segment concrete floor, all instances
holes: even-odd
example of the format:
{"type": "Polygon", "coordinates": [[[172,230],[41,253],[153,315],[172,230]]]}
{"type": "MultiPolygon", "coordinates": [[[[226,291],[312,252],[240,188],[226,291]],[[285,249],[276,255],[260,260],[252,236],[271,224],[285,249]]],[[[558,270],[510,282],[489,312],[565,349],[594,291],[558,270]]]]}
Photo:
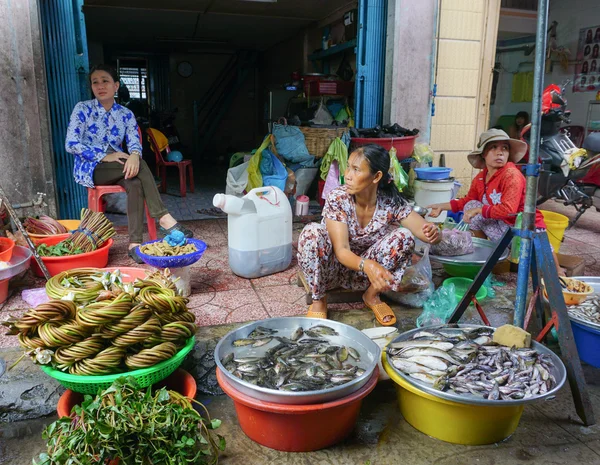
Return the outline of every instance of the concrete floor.
{"type": "MultiPolygon", "coordinates": [[[[212,416],[224,420],[220,433],[227,437],[228,446],[220,464],[397,464],[510,464],[514,463],[551,464],[557,463],[600,464],[600,426],[583,427],[574,410],[568,386],[561,391],[555,400],[527,406],[516,434],[504,442],[487,446],[470,447],[448,444],[428,437],[412,428],[400,415],[393,386],[389,381],[380,383],[364,402],[360,418],[352,435],[344,442],[327,450],[309,453],[280,453],[255,444],[246,437],[239,427],[231,400],[224,395],[214,396],[199,395],[198,399],[206,404],[212,416]]],[[[212,373],[211,350],[221,336],[241,322],[269,317],[301,315],[305,312],[304,291],[295,285],[296,265],[279,274],[255,280],[245,280],[230,274],[227,265],[226,221],[222,219],[187,222],[210,247],[194,268],[193,293],[190,300],[190,307],[203,327],[198,332],[195,354],[185,364],[200,382],[199,387],[202,392],[216,392],[212,373]]],[[[31,458],[44,449],[40,431],[55,418],[47,417],[42,419],[0,424],[0,464],[18,465],[31,463],[31,458]]],[[[600,276],[600,213],[588,211],[574,228],[568,231],[560,252],[585,257],[586,275],[600,276]]],[[[484,302],[484,308],[494,327],[512,321],[516,274],[505,274],[497,277],[507,285],[496,289],[497,296],[484,302]]],[[[338,304],[331,306],[330,318],[362,328],[376,326],[371,313],[363,309],[361,304],[338,304]]],[[[0,309],[0,320],[10,314],[19,315],[27,305],[21,298],[23,288],[41,287],[44,282],[27,275],[23,280],[11,283],[11,298],[0,309]]],[[[120,227],[116,243],[111,251],[110,266],[134,266],[125,256],[126,244],[125,229],[120,227]]],[[[596,414],[600,418],[600,371],[586,365],[585,373],[596,414]]],[[[420,311],[394,305],[400,331],[411,329],[420,311]]],[[[0,337],[0,356],[9,362],[18,356],[16,337],[0,337]]],[[[553,202],[543,207],[573,217],[571,210],[553,202]]],[[[446,276],[441,268],[434,267],[434,280],[438,286],[446,276]]],[[[42,385],[47,382],[47,378],[34,367],[30,374],[42,385]]],[[[303,225],[297,222],[294,226],[294,247],[303,225]]],[[[471,310],[463,321],[480,322],[471,310]]],[[[16,379],[24,375],[19,366],[11,375],[16,379]]],[[[0,404],[4,393],[0,377],[0,404]]]]}
{"type": "MultiPolygon", "coordinates": [[[[354,430],[348,438],[340,444],[321,451],[306,453],[283,453],[258,445],[245,436],[239,426],[232,401],[225,395],[215,396],[200,395],[196,398],[206,405],[212,417],[223,420],[219,433],[226,437],[227,449],[219,462],[224,465],[273,464],[308,465],[316,464],[339,465],[355,464],[366,465],[389,465],[403,463],[414,465],[436,464],[441,465],[454,465],[473,464],[485,465],[529,463],[537,465],[575,463],[583,465],[600,463],[600,425],[584,428],[576,415],[568,386],[562,389],[556,399],[526,406],[519,427],[513,436],[500,443],[483,446],[465,446],[449,444],[429,437],[416,430],[403,419],[399,411],[394,386],[391,381],[382,381],[363,403],[359,419],[354,430]]],[[[33,456],[44,450],[44,443],[41,438],[41,430],[56,417],[6,424],[0,427],[0,465],[29,465],[33,456]]],[[[204,327],[197,333],[198,347],[212,349],[218,340],[236,325],[226,325],[215,327],[204,327]]],[[[359,310],[331,312],[333,318],[361,328],[373,325],[367,314],[359,310]]],[[[586,365],[585,374],[595,411],[600,413],[600,371],[586,365]]],[[[511,314],[501,309],[496,311],[488,306],[486,310],[494,320],[505,322],[511,314]]],[[[411,328],[418,311],[409,311],[399,326],[402,331],[411,328]]],[[[196,365],[193,357],[187,367],[193,373],[196,365]]],[[[207,387],[200,383],[199,388],[207,387]]],[[[474,317],[467,320],[477,321],[474,317]]]]}

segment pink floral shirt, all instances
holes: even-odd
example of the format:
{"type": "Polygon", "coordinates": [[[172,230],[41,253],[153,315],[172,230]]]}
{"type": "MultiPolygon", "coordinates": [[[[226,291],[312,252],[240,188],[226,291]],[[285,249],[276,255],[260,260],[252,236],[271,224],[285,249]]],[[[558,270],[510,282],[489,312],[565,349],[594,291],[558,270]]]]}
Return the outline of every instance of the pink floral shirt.
{"type": "Polygon", "coordinates": [[[361,227],[357,219],[354,197],[347,193],[346,186],[340,186],[330,192],[323,210],[323,224],[328,219],[346,224],[348,228],[350,249],[353,253],[360,255],[373,245],[382,239],[399,226],[401,221],[411,213],[412,209],[407,203],[403,205],[395,204],[389,197],[378,196],[376,209],[372,218],[365,228],[361,227]]]}

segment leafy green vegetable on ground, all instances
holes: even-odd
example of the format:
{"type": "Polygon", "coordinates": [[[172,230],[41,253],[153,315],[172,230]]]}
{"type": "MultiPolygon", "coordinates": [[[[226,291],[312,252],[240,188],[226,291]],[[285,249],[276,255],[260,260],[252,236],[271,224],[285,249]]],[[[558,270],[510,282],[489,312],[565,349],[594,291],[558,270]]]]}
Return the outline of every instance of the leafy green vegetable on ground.
{"type": "Polygon", "coordinates": [[[212,431],[220,427],[220,420],[212,419],[203,405],[164,388],[156,391],[138,389],[134,378],[123,376],[96,397],[86,395],[83,403],[75,408],[73,417],[64,417],[49,425],[43,432],[43,438],[47,440],[47,452],[40,455],[36,465],[96,465],[108,463],[111,459],[120,458],[119,465],[152,465],[217,464],[219,452],[225,450],[225,439],[212,431]],[[193,409],[192,401],[201,408],[203,416],[193,409]]]}

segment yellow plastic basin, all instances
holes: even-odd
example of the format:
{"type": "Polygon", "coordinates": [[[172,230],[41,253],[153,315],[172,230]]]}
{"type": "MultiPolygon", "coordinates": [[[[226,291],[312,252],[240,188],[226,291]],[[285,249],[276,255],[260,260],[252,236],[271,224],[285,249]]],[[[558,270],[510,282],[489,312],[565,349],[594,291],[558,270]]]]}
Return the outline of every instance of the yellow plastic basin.
{"type": "Polygon", "coordinates": [[[382,363],[385,370],[396,385],[400,410],[406,421],[418,430],[429,436],[451,443],[469,445],[480,445],[496,443],[505,439],[514,433],[519,423],[524,406],[520,405],[508,406],[488,406],[472,405],[453,402],[433,396],[411,385],[397,374],[387,361],[386,352],[382,352],[382,363]]]}

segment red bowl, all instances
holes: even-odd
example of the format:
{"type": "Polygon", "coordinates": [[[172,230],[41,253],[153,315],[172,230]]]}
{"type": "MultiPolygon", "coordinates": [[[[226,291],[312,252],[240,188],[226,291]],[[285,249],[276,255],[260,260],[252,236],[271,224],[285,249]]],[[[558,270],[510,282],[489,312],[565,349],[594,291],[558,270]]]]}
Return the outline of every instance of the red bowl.
{"type": "MultiPolygon", "coordinates": [[[[114,244],[112,238],[107,241],[99,248],[94,251],[76,255],[60,257],[40,257],[47,268],[51,276],[53,276],[61,272],[76,268],[87,267],[103,268],[107,265],[108,261],[110,247],[114,244]]],[[[54,245],[62,241],[53,236],[39,242],[49,245],[54,245]]],[[[32,260],[32,267],[35,274],[40,277],[44,276],[36,261],[32,260]]]]}
{"type": "Polygon", "coordinates": [[[302,405],[281,404],[259,400],[243,394],[229,384],[219,368],[217,368],[217,379],[220,386],[227,395],[232,398],[242,431],[252,440],[264,446],[277,450],[292,452],[306,452],[322,449],[336,444],[351,433],[358,417],[362,401],[374,388],[377,383],[379,371],[376,367],[369,381],[360,389],[346,397],[325,403],[302,405]]]}
{"type": "MultiPolygon", "coordinates": [[[[152,386],[153,389],[159,389],[163,387],[177,392],[191,399],[195,398],[197,390],[197,386],[194,377],[184,370],[179,368],[168,377],[160,382],[152,386]]],[[[80,404],[84,399],[84,395],[67,389],[59,399],[57,406],[57,413],[59,417],[70,416],[73,407],[80,404]]]]}
{"type": "Polygon", "coordinates": [[[8,238],[0,237],[0,261],[7,262],[11,260],[15,245],[14,241],[8,238]]]}
{"type": "Polygon", "coordinates": [[[396,150],[396,155],[399,160],[403,160],[411,156],[418,136],[404,136],[406,137],[388,138],[351,138],[351,151],[363,145],[372,144],[380,145],[389,151],[393,146],[396,150]]]}

